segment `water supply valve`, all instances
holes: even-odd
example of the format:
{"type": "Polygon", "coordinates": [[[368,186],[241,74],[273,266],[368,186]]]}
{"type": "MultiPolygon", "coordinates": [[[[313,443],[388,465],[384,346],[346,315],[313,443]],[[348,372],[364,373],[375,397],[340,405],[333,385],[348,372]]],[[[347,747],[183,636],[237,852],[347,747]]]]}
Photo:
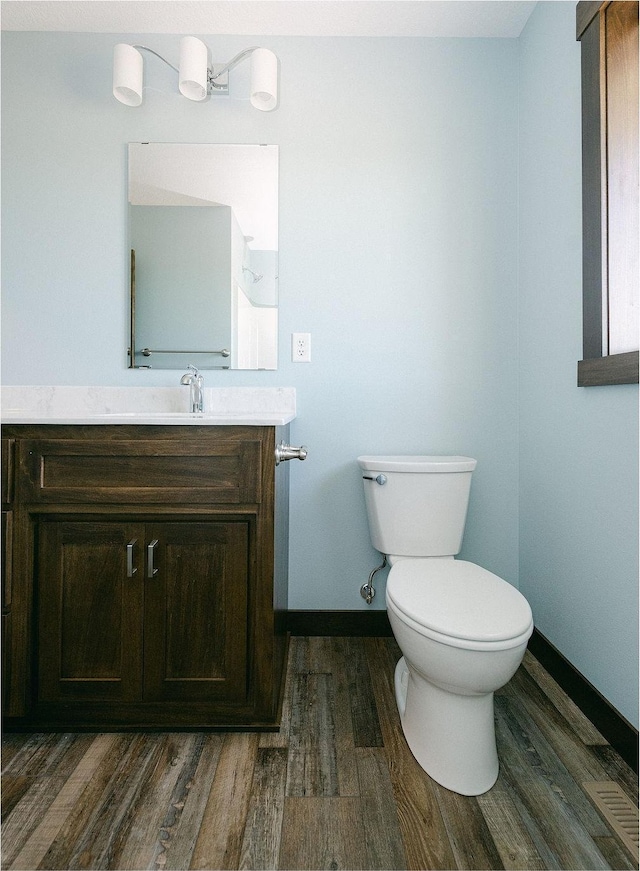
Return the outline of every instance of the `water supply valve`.
{"type": "Polygon", "coordinates": [[[381,564],[371,571],[367,583],[363,584],[360,589],[360,594],[366,601],[369,606],[371,604],[376,592],[373,586],[373,579],[376,573],[386,567],[387,563],[387,559],[386,555],[383,555],[383,561],[381,564]]]}

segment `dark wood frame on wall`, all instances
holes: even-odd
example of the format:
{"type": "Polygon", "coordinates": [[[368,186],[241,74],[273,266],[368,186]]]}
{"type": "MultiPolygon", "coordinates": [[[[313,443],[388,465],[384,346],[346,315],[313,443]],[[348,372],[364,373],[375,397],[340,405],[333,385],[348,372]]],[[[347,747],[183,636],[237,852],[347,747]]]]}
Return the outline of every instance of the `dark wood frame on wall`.
{"type": "MultiPolygon", "coordinates": [[[[578,363],[578,386],[638,383],[638,351],[609,354],[607,312],[611,303],[609,275],[615,268],[629,269],[629,260],[638,272],[638,240],[636,233],[630,232],[630,250],[625,264],[616,264],[609,256],[609,220],[616,207],[615,192],[608,187],[608,146],[611,122],[607,100],[607,41],[608,11],[614,6],[625,6],[628,13],[634,7],[637,21],[638,2],[613,3],[597,2],[578,2],[576,12],[577,39],[581,42],[582,72],[583,281],[583,360],[578,363]]],[[[625,88],[629,87],[628,112],[637,113],[637,98],[638,60],[636,41],[635,56],[616,57],[616,62],[624,64],[623,79],[625,88]]],[[[626,137],[624,159],[632,170],[637,169],[638,157],[637,114],[635,124],[631,113],[629,127],[635,131],[635,142],[626,137]]],[[[632,201],[637,226],[637,190],[632,201]]]]}

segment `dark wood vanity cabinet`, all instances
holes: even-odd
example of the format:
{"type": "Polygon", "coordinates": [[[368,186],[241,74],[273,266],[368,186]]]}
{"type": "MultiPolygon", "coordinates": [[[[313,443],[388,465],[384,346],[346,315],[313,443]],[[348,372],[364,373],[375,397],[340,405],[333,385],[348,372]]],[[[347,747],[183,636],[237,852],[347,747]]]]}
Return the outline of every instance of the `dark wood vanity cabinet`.
{"type": "Polygon", "coordinates": [[[283,628],[287,580],[288,471],[285,464],[275,467],[275,447],[287,430],[273,427],[101,426],[7,426],[16,451],[16,518],[10,538],[13,546],[13,601],[5,662],[11,685],[5,707],[7,726],[49,728],[138,728],[277,727],[286,645],[283,628]]]}

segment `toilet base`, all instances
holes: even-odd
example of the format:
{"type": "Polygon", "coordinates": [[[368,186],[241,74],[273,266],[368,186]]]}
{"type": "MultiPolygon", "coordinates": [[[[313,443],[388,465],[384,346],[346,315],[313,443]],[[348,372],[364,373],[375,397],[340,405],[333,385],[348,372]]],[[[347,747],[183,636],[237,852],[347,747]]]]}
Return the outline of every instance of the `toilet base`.
{"type": "Polygon", "coordinates": [[[461,695],[447,691],[431,683],[407,664],[403,656],[397,664],[395,674],[395,694],[404,734],[408,745],[420,766],[437,782],[446,788],[462,795],[479,795],[489,790],[497,780],[499,768],[495,738],[493,694],[461,695]]]}

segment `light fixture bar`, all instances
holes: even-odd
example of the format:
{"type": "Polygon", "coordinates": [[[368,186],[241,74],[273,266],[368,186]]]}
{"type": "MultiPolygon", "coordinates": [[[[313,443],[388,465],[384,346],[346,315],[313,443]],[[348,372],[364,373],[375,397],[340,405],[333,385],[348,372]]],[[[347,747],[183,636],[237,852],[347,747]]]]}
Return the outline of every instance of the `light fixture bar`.
{"type": "Polygon", "coordinates": [[[238,54],[215,74],[210,76],[210,83],[214,83],[217,78],[233,69],[239,63],[254,52],[259,49],[259,46],[255,46],[244,50],[238,54]]]}
{"type": "Polygon", "coordinates": [[[122,43],[114,47],[113,95],[121,102],[132,107],[141,105],[143,86],[143,61],[139,51],[146,51],[156,56],[178,74],[180,92],[189,99],[200,102],[212,94],[229,94],[228,72],[251,55],[251,87],[250,100],[253,107],[263,111],[270,111],[278,105],[278,59],[272,51],[258,46],[247,48],[236,55],[226,64],[209,64],[209,51],[205,43],[195,37],[182,37],[180,48],[180,63],[179,68],[170,63],[165,57],[150,47],[139,44],[130,45],[122,43]]]}
{"type": "Polygon", "coordinates": [[[139,44],[133,44],[132,47],[139,50],[143,50],[149,52],[154,55],[160,59],[172,69],[177,73],[179,73],[179,69],[172,64],[165,58],[155,50],[143,45],[139,44]]]}

